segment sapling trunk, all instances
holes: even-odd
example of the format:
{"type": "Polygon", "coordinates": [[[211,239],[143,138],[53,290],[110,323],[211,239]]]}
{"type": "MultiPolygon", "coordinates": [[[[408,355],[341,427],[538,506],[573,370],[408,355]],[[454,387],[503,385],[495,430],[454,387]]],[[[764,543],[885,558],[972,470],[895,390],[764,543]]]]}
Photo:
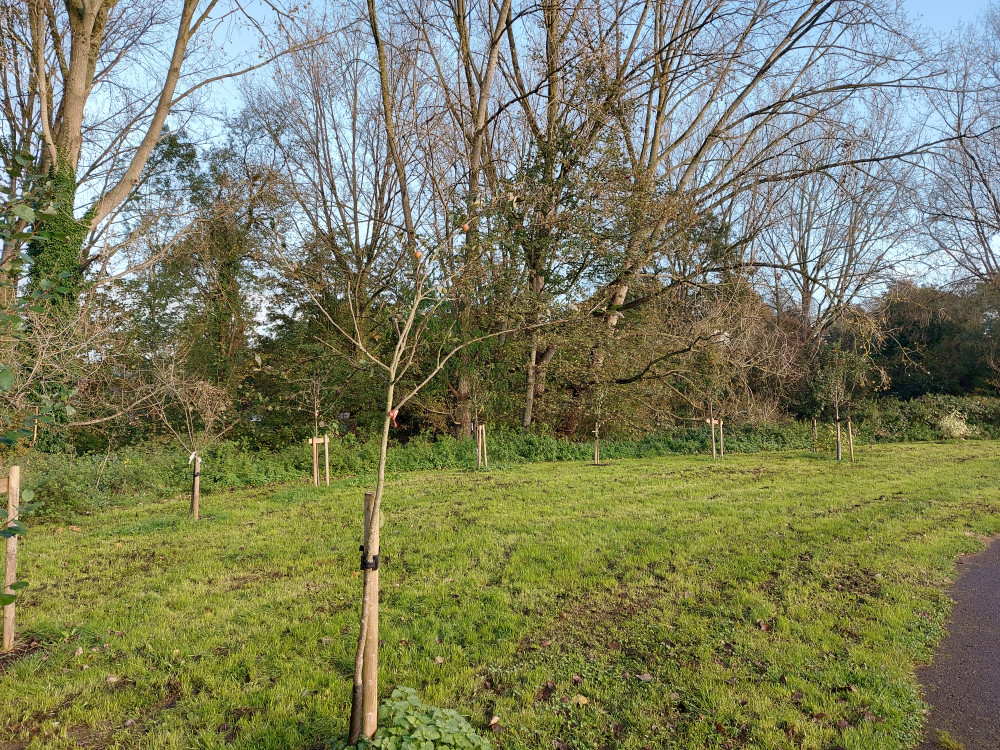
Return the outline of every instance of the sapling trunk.
{"type": "MultiPolygon", "coordinates": [[[[366,651],[370,661],[373,656],[377,661],[377,641],[372,649],[368,645],[370,631],[377,628],[377,610],[372,605],[372,599],[378,597],[377,578],[374,587],[366,569],[366,574],[355,666],[352,694],[352,705],[349,744],[356,745],[362,732],[369,738],[375,729],[374,723],[377,716],[377,662],[365,669],[366,651]]],[[[378,553],[379,537],[380,506],[384,487],[388,440],[391,421],[390,412],[393,404],[396,367],[390,369],[386,401],[387,405],[381,439],[378,475],[370,522],[364,545],[366,563],[370,563],[378,553]]]]}

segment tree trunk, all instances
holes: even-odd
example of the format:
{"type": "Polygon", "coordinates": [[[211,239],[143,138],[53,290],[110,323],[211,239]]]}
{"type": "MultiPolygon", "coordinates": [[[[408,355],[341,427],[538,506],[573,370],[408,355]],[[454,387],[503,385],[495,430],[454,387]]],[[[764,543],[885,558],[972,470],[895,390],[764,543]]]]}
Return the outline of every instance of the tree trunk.
{"type": "Polygon", "coordinates": [[[455,407],[456,439],[462,439],[472,437],[473,410],[471,377],[464,371],[459,373],[457,387],[454,391],[455,399],[455,407]]]}
{"type": "Polygon", "coordinates": [[[524,406],[522,416],[522,430],[527,431],[531,426],[533,418],[533,411],[536,385],[537,349],[537,331],[532,331],[531,336],[531,348],[526,368],[526,382],[524,406]]]}

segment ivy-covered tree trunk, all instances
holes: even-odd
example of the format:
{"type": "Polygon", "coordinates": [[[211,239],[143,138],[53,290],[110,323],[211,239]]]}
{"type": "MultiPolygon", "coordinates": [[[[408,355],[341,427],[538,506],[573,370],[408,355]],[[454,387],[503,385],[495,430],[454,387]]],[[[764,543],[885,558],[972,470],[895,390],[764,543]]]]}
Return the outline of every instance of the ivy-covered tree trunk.
{"type": "Polygon", "coordinates": [[[86,218],[78,219],[74,216],[74,209],[77,186],[74,169],[65,160],[52,169],[49,182],[50,198],[56,213],[46,218],[42,235],[32,239],[28,252],[32,260],[29,271],[29,280],[36,289],[43,280],[58,281],[61,286],[69,287],[70,292],[64,295],[64,299],[75,299],[83,280],[83,267],[81,261],[82,249],[88,233],[89,222],[86,218]]]}

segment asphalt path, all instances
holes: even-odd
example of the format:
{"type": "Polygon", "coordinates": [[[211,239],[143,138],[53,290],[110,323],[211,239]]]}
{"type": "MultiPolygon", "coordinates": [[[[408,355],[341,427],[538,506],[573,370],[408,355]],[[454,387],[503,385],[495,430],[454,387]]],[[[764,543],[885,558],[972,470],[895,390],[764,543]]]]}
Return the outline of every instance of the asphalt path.
{"type": "Polygon", "coordinates": [[[917,676],[924,690],[924,697],[931,707],[924,739],[918,750],[940,750],[953,747],[939,741],[939,732],[946,732],[966,750],[1000,750],[1000,537],[982,552],[962,558],[959,562],[959,577],[948,592],[956,602],[947,628],[948,633],[941,643],[931,665],[918,669],[917,676]]]}

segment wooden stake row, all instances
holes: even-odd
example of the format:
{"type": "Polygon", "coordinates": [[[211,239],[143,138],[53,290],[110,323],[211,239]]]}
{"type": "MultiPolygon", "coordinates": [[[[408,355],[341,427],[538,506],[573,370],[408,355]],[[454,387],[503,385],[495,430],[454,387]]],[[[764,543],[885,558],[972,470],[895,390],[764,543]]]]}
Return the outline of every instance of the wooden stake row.
{"type": "MultiPolygon", "coordinates": [[[[18,517],[20,496],[20,466],[11,466],[9,470],[9,476],[0,480],[0,493],[7,492],[7,518],[6,523],[8,527],[14,524],[18,517]]],[[[5,569],[3,583],[3,593],[8,594],[14,593],[11,587],[16,581],[18,539],[16,535],[6,539],[5,569]]],[[[3,607],[2,651],[7,652],[13,650],[15,625],[15,604],[11,603],[3,607]]]]}
{"type": "Polygon", "coordinates": [[[486,428],[486,424],[478,424],[476,428],[477,446],[477,468],[484,468],[488,469],[488,456],[487,449],[486,428]]]}
{"type": "Polygon", "coordinates": [[[329,449],[329,436],[325,435],[321,437],[315,436],[307,441],[312,446],[313,462],[313,484],[316,488],[320,486],[319,475],[319,446],[323,444],[325,475],[325,482],[326,486],[330,486],[329,449]]]}

